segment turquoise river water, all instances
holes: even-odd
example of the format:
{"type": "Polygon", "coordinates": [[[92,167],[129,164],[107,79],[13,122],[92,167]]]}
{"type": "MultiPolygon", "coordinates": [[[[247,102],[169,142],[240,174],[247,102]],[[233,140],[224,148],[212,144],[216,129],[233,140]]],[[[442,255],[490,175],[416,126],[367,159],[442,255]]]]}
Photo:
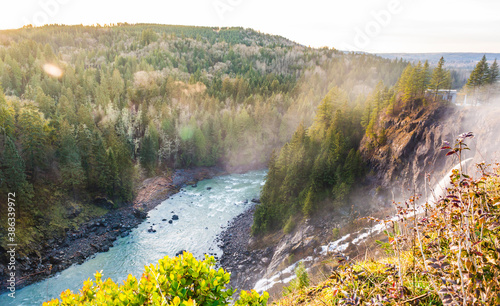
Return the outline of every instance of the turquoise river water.
{"type": "Polygon", "coordinates": [[[116,282],[122,282],[129,273],[139,277],[145,266],[151,263],[155,263],[166,255],[171,256],[182,250],[190,251],[198,258],[203,258],[203,253],[215,253],[220,258],[222,251],[217,245],[215,238],[232,219],[250,207],[252,198],[258,197],[266,175],[266,171],[253,171],[245,174],[236,174],[221,176],[198,182],[197,187],[187,186],[149,212],[147,220],[131,231],[129,236],[116,240],[113,247],[108,252],[96,254],[81,265],[74,265],[63,271],[45,280],[16,291],[16,298],[12,299],[5,294],[0,297],[0,305],[40,305],[45,301],[58,297],[62,291],[69,288],[75,292],[82,287],[84,279],[92,278],[96,271],[103,271],[104,279],[110,277],[116,282]],[[161,219],[170,220],[173,214],[179,215],[179,220],[170,224],[161,219]],[[156,232],[151,234],[148,230],[152,225],[156,232]]]}

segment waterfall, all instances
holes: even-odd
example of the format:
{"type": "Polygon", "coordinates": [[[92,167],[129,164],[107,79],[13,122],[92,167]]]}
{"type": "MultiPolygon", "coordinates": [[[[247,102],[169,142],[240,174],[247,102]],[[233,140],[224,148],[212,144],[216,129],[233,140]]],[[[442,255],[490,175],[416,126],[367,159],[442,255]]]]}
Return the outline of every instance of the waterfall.
{"type": "MultiPolygon", "coordinates": [[[[350,243],[357,245],[373,234],[377,234],[384,230],[385,225],[382,221],[374,226],[352,233],[346,235],[321,247],[320,255],[326,256],[330,253],[340,253],[346,250],[349,244],[346,240],[351,237],[355,237],[350,243]]],[[[278,283],[286,284],[295,278],[294,270],[300,261],[306,262],[310,262],[314,261],[314,257],[310,256],[305,259],[298,261],[268,278],[261,278],[255,285],[253,289],[260,293],[271,288],[278,283]],[[283,275],[289,275],[287,274],[292,274],[284,279],[281,279],[283,275]]],[[[410,213],[407,217],[411,217],[417,214],[422,214],[425,210],[425,203],[435,203],[446,194],[446,190],[450,185],[449,179],[452,174],[453,170],[460,169],[460,167],[465,167],[468,162],[472,160],[472,157],[457,164],[447,172],[439,182],[435,184],[430,196],[428,196],[425,202],[419,204],[415,212],[410,213]]],[[[397,221],[399,217],[394,215],[391,219],[393,221],[397,221]]]]}

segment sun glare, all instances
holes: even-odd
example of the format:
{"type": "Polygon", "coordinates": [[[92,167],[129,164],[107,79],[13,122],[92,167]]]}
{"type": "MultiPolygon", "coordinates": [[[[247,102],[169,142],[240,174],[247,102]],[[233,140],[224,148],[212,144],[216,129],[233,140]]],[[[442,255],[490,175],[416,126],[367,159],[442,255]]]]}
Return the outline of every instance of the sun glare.
{"type": "Polygon", "coordinates": [[[59,78],[62,77],[63,73],[62,69],[57,66],[53,64],[48,63],[43,65],[43,70],[48,74],[53,77],[59,78]]]}

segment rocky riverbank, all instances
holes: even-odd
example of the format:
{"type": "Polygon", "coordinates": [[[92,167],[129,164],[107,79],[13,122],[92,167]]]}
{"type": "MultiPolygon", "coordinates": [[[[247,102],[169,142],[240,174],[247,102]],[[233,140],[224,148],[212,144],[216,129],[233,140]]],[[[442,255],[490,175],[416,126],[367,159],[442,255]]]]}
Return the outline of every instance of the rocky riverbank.
{"type": "MultiPolygon", "coordinates": [[[[330,209],[326,208],[314,215],[311,219],[299,221],[292,233],[286,234],[281,231],[264,237],[255,238],[251,236],[251,229],[255,207],[253,207],[231,221],[227,227],[218,237],[218,243],[224,252],[219,262],[226,271],[231,272],[231,287],[243,290],[254,289],[258,281],[271,278],[280,273],[280,278],[274,281],[268,281],[272,285],[265,289],[271,294],[271,299],[279,298],[283,287],[287,285],[294,272],[292,268],[290,272],[280,272],[294,263],[310,256],[313,258],[307,265],[311,272],[311,276],[315,279],[314,274],[325,276],[331,267],[323,263],[329,260],[332,254],[321,255],[321,246],[339,238],[343,235],[363,228],[369,225],[357,219],[362,216],[376,215],[375,210],[369,209],[354,211],[348,207],[340,207],[336,209],[330,209]],[[338,231],[332,231],[335,227],[338,231]]],[[[348,246],[345,252],[346,255],[352,258],[363,252],[365,247],[354,245],[347,239],[348,246]]],[[[372,197],[381,203],[379,207],[383,207],[384,198],[372,197]]],[[[369,187],[362,192],[368,192],[369,187]]]]}
{"type": "MultiPolygon", "coordinates": [[[[199,167],[201,168],[176,170],[172,175],[152,178],[145,180],[139,189],[133,205],[110,211],[103,216],[89,221],[79,226],[77,230],[68,230],[64,236],[40,242],[37,254],[16,259],[17,276],[16,285],[17,289],[42,280],[54,274],[67,268],[73,264],[80,264],[96,253],[108,251],[118,237],[126,237],[132,229],[136,227],[146,219],[148,212],[169,197],[178,192],[180,188],[186,184],[192,184],[204,179],[223,174],[223,170],[213,167],[199,167]]],[[[6,283],[8,273],[6,265],[0,263],[0,283],[6,283]]],[[[99,205],[113,205],[107,199],[99,198],[99,205]]],[[[0,290],[6,290],[4,285],[0,290]]]]}
{"type": "MultiPolygon", "coordinates": [[[[218,263],[227,271],[231,273],[231,281],[230,285],[235,288],[246,290],[252,289],[257,280],[263,277],[274,251],[274,247],[268,247],[264,249],[251,250],[251,227],[253,223],[253,214],[255,210],[254,205],[250,209],[233,219],[225,230],[218,236],[217,240],[219,247],[223,250],[223,254],[218,263]]],[[[258,201],[253,200],[254,204],[258,201]]]]}

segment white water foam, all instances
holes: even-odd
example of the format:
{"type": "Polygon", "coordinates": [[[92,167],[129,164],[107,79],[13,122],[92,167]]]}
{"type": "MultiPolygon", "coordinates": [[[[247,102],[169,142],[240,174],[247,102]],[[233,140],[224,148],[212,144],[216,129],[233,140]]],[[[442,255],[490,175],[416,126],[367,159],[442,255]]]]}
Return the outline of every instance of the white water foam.
{"type": "Polygon", "coordinates": [[[254,290],[262,294],[265,291],[271,289],[275,285],[279,283],[287,284],[297,276],[294,273],[295,269],[300,262],[308,262],[313,261],[314,257],[310,256],[297,262],[289,266],[283,270],[269,278],[264,278],[258,281],[254,286],[254,290]],[[284,279],[280,279],[282,275],[286,275],[291,274],[292,275],[284,279]]]}

